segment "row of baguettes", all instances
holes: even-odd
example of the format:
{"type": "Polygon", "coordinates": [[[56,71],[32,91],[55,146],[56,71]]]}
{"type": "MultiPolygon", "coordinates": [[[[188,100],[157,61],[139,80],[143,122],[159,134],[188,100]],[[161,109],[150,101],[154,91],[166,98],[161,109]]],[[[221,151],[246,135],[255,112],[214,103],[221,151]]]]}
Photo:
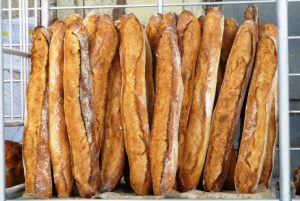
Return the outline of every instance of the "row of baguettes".
{"type": "Polygon", "coordinates": [[[185,191],[195,189],[202,184],[206,191],[217,191],[234,188],[241,193],[254,193],[259,182],[268,186],[273,167],[277,132],[277,109],[276,94],[277,80],[276,27],[270,24],[259,26],[257,6],[249,6],[245,12],[245,20],[240,27],[233,18],[225,18],[220,8],[209,8],[206,14],[197,19],[190,11],[184,11],[177,17],[175,13],[157,14],[151,16],[145,29],[133,14],[123,16],[115,22],[107,15],[102,15],[92,12],[83,20],[76,14],[68,16],[64,21],[54,20],[48,28],[38,27],[34,30],[32,48],[32,65],[27,94],[27,116],[24,134],[24,157],[26,193],[38,197],[52,197],[52,183],[54,182],[58,197],[67,197],[78,192],[81,197],[92,197],[95,193],[114,190],[123,175],[137,195],[151,194],[160,195],[174,189],[185,191]],[[243,132],[238,155],[234,151],[233,143],[243,104],[245,105],[245,116],[243,132]]]}

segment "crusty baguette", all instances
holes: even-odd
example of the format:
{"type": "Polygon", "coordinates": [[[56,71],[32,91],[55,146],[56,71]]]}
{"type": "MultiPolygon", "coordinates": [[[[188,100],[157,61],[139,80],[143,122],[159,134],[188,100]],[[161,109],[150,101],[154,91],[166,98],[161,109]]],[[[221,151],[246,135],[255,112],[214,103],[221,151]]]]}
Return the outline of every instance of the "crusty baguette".
{"type": "Polygon", "coordinates": [[[178,152],[178,134],[180,114],[183,96],[183,84],[181,74],[181,68],[180,53],[178,47],[176,29],[173,25],[168,25],[162,30],[157,49],[157,61],[156,84],[156,95],[153,120],[151,135],[150,151],[151,171],[154,194],[157,195],[162,195],[173,189],[176,179],[178,152]]]}
{"type": "MultiPolygon", "coordinates": [[[[273,31],[261,36],[257,48],[256,59],[247,100],[244,125],[235,174],[235,186],[238,192],[243,193],[254,193],[256,190],[258,185],[265,159],[268,140],[270,113],[273,101],[274,92],[277,86],[277,64],[276,41],[276,27],[269,24],[269,29],[274,29],[273,31]]],[[[273,157],[273,150],[269,154],[273,157]]]]}
{"type": "MultiPolygon", "coordinates": [[[[263,167],[259,183],[263,183],[266,187],[269,187],[270,180],[272,175],[274,164],[276,149],[277,140],[278,136],[278,113],[277,92],[277,85],[275,88],[272,105],[270,113],[269,126],[268,137],[267,141],[266,156],[263,167]]],[[[275,26],[270,24],[267,24],[260,26],[260,37],[269,36],[277,36],[277,30],[275,26]]],[[[277,38],[274,38],[274,43],[276,46],[276,42],[277,38]]]]}
{"type": "Polygon", "coordinates": [[[108,15],[99,15],[99,20],[96,32],[90,47],[90,54],[89,56],[90,60],[90,64],[92,72],[93,90],[93,100],[92,98],[95,124],[95,139],[98,146],[97,148],[98,156],[101,149],[102,143],[104,123],[106,107],[107,103],[108,81],[109,73],[111,66],[112,61],[116,53],[119,41],[117,31],[111,17],[108,15]]]}
{"type": "Polygon", "coordinates": [[[195,73],[195,86],[193,92],[193,98],[185,136],[183,156],[179,169],[179,184],[180,190],[185,191],[196,188],[201,176],[203,168],[208,145],[210,129],[210,125],[216,88],[217,74],[222,43],[224,23],[224,17],[222,12],[219,8],[215,7],[208,10],[204,20],[199,53],[195,73]]]}
{"type": "MultiPolygon", "coordinates": [[[[225,18],[224,23],[224,29],[222,45],[221,52],[220,60],[220,64],[218,70],[217,86],[216,91],[216,93],[215,104],[217,101],[219,93],[223,80],[226,66],[228,57],[230,53],[236,34],[238,30],[238,23],[232,18],[225,18]]],[[[231,152],[231,156],[229,169],[226,178],[224,185],[224,189],[231,190],[235,190],[234,183],[234,175],[237,157],[233,145],[231,152]]]]}
{"type": "Polygon", "coordinates": [[[76,21],[68,28],[65,35],[64,48],[64,74],[63,78],[64,92],[64,104],[65,114],[68,136],[70,142],[72,159],[72,171],[81,197],[90,197],[94,195],[98,192],[100,183],[99,152],[97,148],[96,138],[97,136],[94,131],[94,123],[92,106],[93,88],[90,65],[89,66],[88,43],[88,37],[85,29],[83,25],[80,21],[76,21]]]}
{"type": "Polygon", "coordinates": [[[146,34],[145,36],[145,40],[146,58],[146,65],[145,69],[146,83],[146,89],[147,107],[148,111],[149,127],[151,128],[152,123],[154,106],[155,94],[154,84],[153,69],[153,62],[151,48],[148,40],[146,34]]]}
{"type": "Polygon", "coordinates": [[[236,34],[238,30],[238,23],[232,18],[226,18],[224,21],[224,30],[222,44],[220,60],[220,64],[218,70],[217,88],[216,91],[216,101],[223,81],[224,75],[228,57],[230,53],[236,34]]]}
{"type": "Polygon", "coordinates": [[[179,16],[177,24],[178,42],[179,50],[181,55],[182,71],[182,76],[184,88],[184,92],[179,124],[178,145],[178,165],[179,167],[183,157],[184,152],[183,147],[184,149],[184,142],[189,113],[193,95],[194,85],[195,78],[194,77],[195,68],[197,60],[200,44],[200,40],[201,34],[200,29],[200,25],[198,21],[190,11],[184,10],[179,16]]]}
{"type": "Polygon", "coordinates": [[[104,141],[103,146],[101,152],[100,167],[101,177],[101,192],[110,191],[114,190],[118,183],[122,175],[123,170],[125,162],[125,154],[124,139],[122,122],[121,117],[121,86],[122,82],[120,61],[119,54],[116,54],[112,63],[109,75],[108,95],[106,116],[105,118],[104,137],[104,141]]]}
{"type": "Polygon", "coordinates": [[[71,157],[70,148],[65,120],[64,106],[63,87],[63,72],[64,56],[63,51],[64,39],[66,28],[65,24],[59,20],[55,20],[49,29],[51,29],[52,33],[49,56],[49,126],[49,144],[50,148],[51,158],[54,180],[58,197],[68,197],[71,195],[73,184],[73,178],[71,168],[71,157]]]}
{"type": "Polygon", "coordinates": [[[227,63],[224,79],[213,115],[211,126],[209,145],[204,171],[204,180],[203,182],[205,190],[210,191],[219,191],[223,186],[230,164],[230,156],[237,125],[246,91],[251,76],[256,50],[256,44],[258,36],[258,30],[257,26],[258,22],[258,12],[256,6],[248,6],[245,16],[249,12],[255,13],[252,19],[245,20],[241,27],[240,27],[233,44],[227,63]]]}
{"type": "Polygon", "coordinates": [[[146,61],[145,36],[143,28],[137,18],[132,14],[122,17],[118,25],[121,39],[120,50],[120,57],[122,72],[121,109],[122,120],[124,131],[125,148],[128,156],[130,171],[130,180],[131,186],[136,194],[141,195],[149,194],[151,190],[151,186],[150,163],[148,154],[149,152],[149,143],[150,131],[149,127],[146,97],[146,86],[145,69],[146,61]]]}
{"type": "Polygon", "coordinates": [[[23,151],[24,155],[25,179],[25,193],[33,194],[39,197],[51,197],[52,193],[52,184],[51,167],[49,143],[48,118],[48,83],[49,51],[50,37],[48,31],[43,27],[39,26],[34,29],[33,35],[31,55],[31,62],[32,60],[31,70],[27,92],[27,115],[25,123],[24,136],[24,144],[23,151]]]}
{"type": "Polygon", "coordinates": [[[69,28],[73,23],[77,21],[81,21],[82,19],[80,15],[78,14],[70,14],[72,15],[68,15],[64,20],[64,22],[67,28],[69,28]]]}
{"type": "Polygon", "coordinates": [[[94,11],[90,11],[87,16],[84,18],[83,23],[86,28],[89,40],[89,46],[91,46],[93,41],[94,41],[95,36],[97,31],[99,19],[100,14],[94,11]]]}

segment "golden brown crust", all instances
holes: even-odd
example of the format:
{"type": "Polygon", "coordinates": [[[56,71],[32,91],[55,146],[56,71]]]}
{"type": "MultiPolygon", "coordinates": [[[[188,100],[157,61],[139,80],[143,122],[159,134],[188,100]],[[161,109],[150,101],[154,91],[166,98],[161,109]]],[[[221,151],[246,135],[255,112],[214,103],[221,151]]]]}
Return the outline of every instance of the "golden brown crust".
{"type": "MultiPolygon", "coordinates": [[[[152,54],[155,55],[159,38],[159,28],[162,18],[163,15],[158,13],[152,14],[148,21],[147,25],[145,29],[146,34],[152,51],[152,54]]],[[[155,58],[156,57],[152,58],[155,59],[155,58]]]]}
{"type": "MultiPolygon", "coordinates": [[[[275,88],[272,105],[270,113],[269,128],[267,143],[266,156],[263,167],[259,183],[263,183],[266,187],[269,187],[270,180],[272,175],[274,164],[276,149],[277,140],[278,136],[278,113],[277,92],[277,85],[275,88]]],[[[276,41],[277,33],[277,29],[274,25],[270,24],[266,24],[261,26],[260,27],[260,37],[269,36],[276,36],[274,41],[276,41]]],[[[276,42],[274,43],[276,46],[276,42]]]]}
{"type": "Polygon", "coordinates": [[[93,90],[93,108],[95,120],[95,138],[97,146],[97,151],[99,156],[101,148],[103,139],[103,132],[106,107],[107,103],[108,81],[109,73],[111,66],[112,61],[116,53],[117,48],[119,41],[117,32],[111,17],[107,15],[99,15],[98,27],[90,47],[90,54],[89,56],[90,60],[90,64],[92,72],[93,90]]]}
{"type": "Polygon", "coordinates": [[[224,20],[224,29],[222,45],[220,61],[220,64],[218,70],[218,76],[216,94],[216,99],[217,99],[223,80],[226,66],[227,60],[231,50],[236,34],[238,30],[238,23],[232,18],[228,18],[224,20]]]}
{"type": "Polygon", "coordinates": [[[169,25],[163,30],[158,44],[157,55],[156,95],[153,122],[151,133],[150,158],[151,160],[151,170],[154,194],[159,195],[164,194],[173,189],[176,177],[178,154],[178,140],[177,136],[179,125],[180,112],[183,98],[183,86],[181,74],[181,68],[180,55],[177,43],[177,37],[176,30],[174,26],[169,25]]]}
{"type": "Polygon", "coordinates": [[[209,146],[204,169],[204,181],[203,181],[205,190],[210,191],[220,191],[223,185],[229,168],[231,148],[233,144],[234,137],[246,91],[250,78],[253,66],[256,48],[257,37],[257,22],[253,20],[246,20],[239,29],[231,50],[227,63],[224,79],[213,115],[211,127],[209,146]]]}
{"type": "Polygon", "coordinates": [[[193,97],[186,132],[184,143],[184,152],[182,161],[179,168],[179,186],[182,191],[185,191],[196,188],[200,178],[204,164],[208,144],[211,118],[212,114],[216,88],[217,72],[218,68],[222,42],[224,21],[224,17],[222,11],[216,7],[208,10],[205,20],[203,24],[203,29],[201,39],[200,48],[195,73],[195,85],[193,93],[193,97]]]}
{"type": "Polygon", "coordinates": [[[199,50],[201,33],[200,30],[200,25],[198,21],[190,11],[183,10],[179,16],[177,24],[178,42],[179,50],[181,54],[182,72],[182,76],[184,88],[184,93],[182,106],[181,110],[179,127],[178,142],[178,165],[179,167],[183,157],[184,152],[183,147],[184,149],[184,140],[187,124],[189,113],[193,95],[194,85],[195,78],[194,77],[195,68],[199,50]]]}
{"type": "Polygon", "coordinates": [[[88,39],[87,34],[83,25],[81,22],[77,21],[70,26],[65,34],[64,53],[64,75],[63,79],[64,89],[64,105],[66,122],[69,140],[70,141],[72,158],[72,170],[79,192],[82,197],[92,197],[99,189],[100,182],[99,157],[99,152],[97,148],[96,138],[94,130],[94,125],[92,106],[92,100],[93,94],[91,72],[89,64],[88,45],[88,39]],[[81,162],[84,158],[84,163],[81,162]]]}
{"type": "Polygon", "coordinates": [[[63,64],[64,60],[63,51],[64,38],[66,27],[64,23],[59,20],[57,20],[48,28],[52,30],[52,35],[50,47],[49,58],[49,127],[49,143],[51,156],[51,160],[55,184],[58,197],[70,197],[73,185],[73,178],[71,168],[71,157],[70,148],[65,120],[65,115],[63,105],[64,100],[63,97],[63,64]]]}
{"type": "MultiPolygon", "coordinates": [[[[238,192],[243,193],[254,193],[257,188],[266,156],[266,151],[268,139],[270,114],[273,101],[274,91],[276,89],[277,77],[277,63],[276,40],[276,35],[264,35],[259,40],[257,48],[256,60],[249,90],[247,101],[244,125],[237,164],[235,174],[235,186],[238,192]]],[[[269,154],[273,157],[272,150],[269,154]]],[[[274,26],[273,29],[277,29],[274,26]]]]}
{"type": "Polygon", "coordinates": [[[22,145],[16,142],[5,140],[5,164],[6,184],[6,188],[8,188],[19,184],[24,183],[24,173],[22,159],[22,145]]]}
{"type": "Polygon", "coordinates": [[[90,11],[87,16],[84,18],[83,23],[86,29],[88,35],[89,41],[89,45],[91,46],[93,41],[94,41],[95,36],[97,31],[99,19],[100,14],[94,11],[90,11]]]}
{"type": "Polygon", "coordinates": [[[68,15],[64,20],[64,22],[67,28],[69,28],[74,22],[78,21],[82,21],[82,19],[80,15],[78,14],[70,14],[72,15],[68,15]]]}
{"type": "Polygon", "coordinates": [[[125,148],[129,159],[130,175],[130,182],[132,187],[136,194],[141,195],[147,195],[151,190],[150,162],[148,157],[149,149],[149,139],[150,133],[149,129],[146,96],[146,86],[145,69],[146,61],[145,38],[144,30],[136,17],[132,14],[122,17],[119,27],[121,39],[120,52],[120,57],[122,72],[122,87],[121,108],[122,120],[124,131],[125,148]]]}
{"type": "Polygon", "coordinates": [[[172,12],[167,12],[169,13],[164,14],[162,17],[159,27],[159,35],[158,37],[160,38],[162,33],[168,25],[169,26],[174,26],[176,28],[177,21],[177,17],[176,13],[172,12]]]}
{"type": "Polygon", "coordinates": [[[110,191],[114,190],[118,183],[122,175],[123,170],[125,162],[125,154],[124,139],[122,122],[121,115],[121,86],[122,82],[120,61],[119,54],[116,54],[112,63],[109,75],[108,95],[106,116],[105,118],[104,141],[103,146],[101,152],[100,167],[101,177],[101,192],[110,191]]]}
{"type": "Polygon", "coordinates": [[[48,77],[48,59],[50,38],[47,30],[43,27],[36,27],[33,33],[33,38],[31,56],[32,63],[30,77],[27,92],[27,116],[25,124],[24,137],[24,159],[25,175],[26,179],[25,184],[25,189],[26,193],[34,194],[40,197],[51,197],[52,193],[52,184],[51,169],[50,156],[49,143],[48,120],[48,89],[47,85],[48,77]]]}

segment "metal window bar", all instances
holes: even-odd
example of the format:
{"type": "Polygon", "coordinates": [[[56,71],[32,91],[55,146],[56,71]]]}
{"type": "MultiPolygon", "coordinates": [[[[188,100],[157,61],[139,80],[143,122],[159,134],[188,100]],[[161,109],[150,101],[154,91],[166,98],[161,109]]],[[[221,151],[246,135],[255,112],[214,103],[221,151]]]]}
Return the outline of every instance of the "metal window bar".
{"type": "MultiPolygon", "coordinates": [[[[2,5],[0,3],[0,11],[7,11],[11,14],[12,11],[19,11],[19,25],[20,33],[26,33],[24,34],[20,34],[20,45],[19,50],[11,49],[15,46],[10,39],[8,47],[2,51],[2,34],[0,34],[0,67],[2,67],[0,73],[0,97],[4,97],[3,94],[4,83],[11,80],[3,80],[3,66],[2,53],[7,53],[11,55],[21,56],[21,76],[20,80],[13,80],[13,82],[21,82],[22,98],[22,115],[8,116],[4,114],[3,103],[3,98],[0,98],[0,133],[4,133],[4,119],[8,118],[12,118],[13,121],[7,123],[6,125],[10,125],[17,126],[22,125],[24,121],[25,105],[26,98],[25,97],[28,75],[28,69],[30,53],[28,53],[30,46],[29,46],[28,23],[28,11],[34,11],[35,15],[35,25],[38,25],[38,11],[41,11],[41,23],[43,26],[47,26],[49,21],[49,10],[89,9],[118,8],[134,8],[157,7],[158,12],[163,12],[165,7],[182,6],[222,5],[271,3],[277,3],[278,43],[279,87],[279,111],[280,115],[279,122],[280,133],[279,138],[280,176],[280,200],[286,201],[291,200],[290,183],[290,151],[298,151],[300,148],[290,148],[289,135],[289,114],[300,113],[298,110],[293,110],[289,111],[289,93],[288,86],[289,76],[300,76],[300,73],[288,73],[288,49],[288,39],[300,39],[300,36],[289,36],[288,38],[287,0],[255,0],[214,2],[184,3],[165,3],[164,0],[157,0],[157,4],[113,5],[81,6],[57,7],[49,6],[48,1],[42,0],[40,2],[40,8],[37,4],[37,0],[34,0],[34,7],[29,9],[27,0],[19,0],[19,8],[10,8],[12,7],[2,9],[2,5]]],[[[1,152],[0,163],[0,201],[5,200],[5,184],[4,163],[4,135],[0,135],[0,148],[1,152]]],[[[2,33],[2,15],[0,15],[0,33],[2,33]]],[[[288,0],[292,2],[300,1],[300,0],[288,0]]]]}

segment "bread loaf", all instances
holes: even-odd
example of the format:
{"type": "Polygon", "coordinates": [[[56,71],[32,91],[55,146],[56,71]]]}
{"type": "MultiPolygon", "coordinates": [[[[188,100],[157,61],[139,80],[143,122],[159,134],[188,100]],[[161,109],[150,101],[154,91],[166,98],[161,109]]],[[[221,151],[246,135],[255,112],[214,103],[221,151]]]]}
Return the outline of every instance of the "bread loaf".
{"type": "Polygon", "coordinates": [[[224,23],[224,17],[222,11],[216,7],[208,10],[204,20],[199,53],[195,74],[195,86],[193,92],[193,98],[188,121],[186,133],[185,135],[183,156],[182,161],[180,164],[178,175],[179,175],[179,186],[182,191],[185,191],[196,188],[201,176],[207,150],[210,130],[210,125],[216,88],[217,74],[222,43],[224,23]]]}
{"type": "Polygon", "coordinates": [[[25,179],[25,192],[40,197],[51,197],[52,193],[52,183],[51,168],[50,155],[49,142],[48,119],[48,81],[49,53],[50,35],[46,28],[39,26],[34,29],[32,40],[31,59],[31,69],[27,91],[27,114],[24,131],[24,149],[23,151],[24,155],[25,179]]]}
{"type": "Polygon", "coordinates": [[[151,170],[154,194],[159,195],[164,194],[170,190],[172,190],[175,184],[177,167],[178,153],[178,134],[180,113],[183,96],[183,86],[181,74],[181,68],[180,55],[177,43],[177,35],[174,25],[168,25],[162,30],[158,45],[157,52],[156,93],[155,105],[151,135],[150,155],[151,165],[151,170]]]}
{"type": "Polygon", "coordinates": [[[256,50],[257,34],[258,30],[257,26],[258,20],[258,12],[256,6],[249,6],[245,13],[246,17],[236,36],[227,62],[225,75],[224,78],[217,103],[212,118],[210,135],[209,146],[204,169],[204,180],[203,182],[205,190],[210,191],[218,191],[222,188],[229,168],[230,162],[231,151],[238,121],[240,116],[241,109],[246,91],[251,76],[256,50]],[[247,17],[250,16],[254,17],[250,19],[247,17]],[[247,12],[252,12],[249,16],[247,12]]]}
{"type": "Polygon", "coordinates": [[[64,106],[63,87],[63,78],[64,56],[63,51],[64,39],[66,28],[65,24],[59,20],[55,20],[49,28],[52,32],[52,36],[50,45],[49,60],[49,82],[48,80],[49,88],[49,142],[51,157],[51,161],[55,185],[58,197],[70,197],[73,185],[73,178],[71,168],[71,157],[70,148],[65,120],[64,106]]]}
{"type": "MultiPolygon", "coordinates": [[[[272,175],[274,164],[276,149],[277,140],[278,136],[278,109],[277,94],[278,86],[275,86],[275,87],[272,104],[270,114],[268,135],[267,142],[266,155],[259,183],[263,183],[266,187],[269,187],[270,180],[272,175]]],[[[267,37],[273,37],[274,41],[274,45],[278,45],[276,44],[277,36],[277,29],[274,25],[270,24],[267,24],[260,26],[259,31],[260,38],[267,37]]],[[[274,78],[277,79],[279,78],[274,78]]]]}
{"type": "MultiPolygon", "coordinates": [[[[226,18],[224,21],[224,30],[222,44],[220,60],[220,64],[218,70],[217,86],[216,91],[216,93],[215,104],[217,101],[219,93],[223,80],[226,66],[228,57],[230,53],[236,34],[238,30],[238,23],[232,18],[226,18]]],[[[234,175],[237,157],[233,145],[231,152],[231,156],[229,169],[226,178],[224,185],[224,189],[233,190],[235,190],[234,183],[234,175]]]]}
{"type": "Polygon", "coordinates": [[[145,36],[143,28],[137,18],[132,14],[121,17],[121,21],[118,25],[121,40],[120,49],[120,57],[122,72],[121,113],[124,132],[125,147],[129,161],[130,173],[130,180],[131,186],[136,194],[141,195],[145,195],[150,193],[151,189],[150,162],[148,157],[149,149],[149,141],[150,133],[148,119],[146,95],[146,86],[145,69],[146,61],[145,36]]]}
{"type": "Polygon", "coordinates": [[[22,159],[22,145],[16,142],[5,140],[5,162],[6,188],[8,188],[19,184],[24,183],[24,173],[22,159]]]}
{"type": "Polygon", "coordinates": [[[125,154],[124,139],[122,122],[121,115],[121,85],[122,81],[121,76],[121,70],[119,54],[116,54],[112,63],[109,75],[108,93],[107,108],[105,120],[104,135],[104,141],[103,146],[101,152],[100,169],[101,173],[101,190],[102,192],[114,190],[121,178],[125,162],[125,154]]]}
{"type": "MultiPolygon", "coordinates": [[[[238,192],[243,193],[254,193],[257,188],[266,156],[266,150],[268,141],[268,137],[270,122],[269,124],[272,103],[274,102],[273,98],[277,85],[277,64],[276,41],[276,28],[272,25],[266,25],[273,30],[266,34],[261,36],[258,44],[255,64],[248,95],[246,109],[244,125],[238,158],[235,173],[235,186],[238,192]]],[[[273,148],[269,156],[273,158],[273,148]]]]}
{"type": "Polygon", "coordinates": [[[180,118],[178,140],[179,144],[178,149],[178,166],[180,166],[184,153],[184,141],[188,119],[191,104],[193,95],[194,85],[195,78],[194,77],[195,67],[198,55],[200,44],[200,39],[201,35],[200,26],[198,21],[190,11],[183,10],[179,16],[177,24],[178,42],[179,50],[181,55],[182,71],[182,76],[184,88],[184,92],[183,101],[182,105],[180,118]]]}
{"type": "Polygon", "coordinates": [[[98,144],[96,140],[97,136],[94,130],[94,123],[92,106],[93,88],[90,65],[89,61],[88,38],[86,31],[83,25],[80,21],[76,21],[66,30],[64,45],[64,74],[63,78],[64,92],[64,105],[66,122],[69,141],[71,146],[72,166],[72,171],[81,197],[90,197],[94,195],[98,192],[100,183],[99,158],[98,144]]]}
{"type": "Polygon", "coordinates": [[[93,97],[92,99],[94,116],[95,120],[94,126],[95,130],[95,138],[97,145],[97,150],[98,156],[101,149],[103,136],[103,132],[105,115],[107,102],[108,84],[108,79],[112,61],[116,53],[117,48],[119,41],[117,31],[111,17],[108,15],[99,15],[99,19],[96,32],[90,47],[90,55],[89,55],[92,74],[93,88],[93,97]]]}

